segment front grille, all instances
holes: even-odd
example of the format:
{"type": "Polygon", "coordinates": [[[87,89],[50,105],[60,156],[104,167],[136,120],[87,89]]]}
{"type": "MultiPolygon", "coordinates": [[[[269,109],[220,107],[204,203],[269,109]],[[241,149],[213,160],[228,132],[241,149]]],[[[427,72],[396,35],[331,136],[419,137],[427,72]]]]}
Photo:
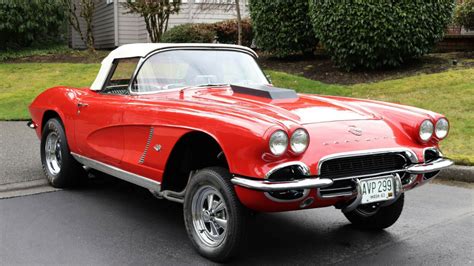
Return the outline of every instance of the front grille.
{"type": "Polygon", "coordinates": [[[320,175],[323,178],[329,178],[334,179],[346,177],[366,175],[375,175],[384,172],[397,171],[403,169],[406,163],[405,157],[399,153],[383,153],[385,154],[380,154],[357,156],[332,159],[325,161],[321,164],[320,175]]]}
{"type": "Polygon", "coordinates": [[[345,196],[352,195],[356,189],[356,185],[354,181],[349,179],[345,180],[340,180],[336,182],[334,182],[331,186],[324,188],[320,188],[319,190],[320,196],[324,198],[341,196],[345,196]]]}

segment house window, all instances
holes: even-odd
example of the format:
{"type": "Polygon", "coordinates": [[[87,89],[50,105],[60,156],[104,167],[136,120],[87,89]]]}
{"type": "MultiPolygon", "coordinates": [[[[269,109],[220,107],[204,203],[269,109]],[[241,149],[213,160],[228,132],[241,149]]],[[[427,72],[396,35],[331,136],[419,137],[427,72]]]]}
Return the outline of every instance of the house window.
{"type": "Polygon", "coordinates": [[[114,1],[115,0],[106,0],[106,4],[112,4],[114,1]]]}

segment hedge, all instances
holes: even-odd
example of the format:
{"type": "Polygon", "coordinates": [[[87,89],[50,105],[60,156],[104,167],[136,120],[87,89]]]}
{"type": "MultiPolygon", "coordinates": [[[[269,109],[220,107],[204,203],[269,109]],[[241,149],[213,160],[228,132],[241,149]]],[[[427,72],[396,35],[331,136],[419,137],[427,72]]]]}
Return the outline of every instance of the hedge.
{"type": "Polygon", "coordinates": [[[214,42],[215,37],[215,33],[213,29],[207,24],[183,24],[174,27],[164,33],[162,37],[161,42],[168,43],[210,43],[214,42]]]}
{"type": "Polygon", "coordinates": [[[447,26],[451,22],[454,5],[454,0],[413,0],[409,1],[375,0],[310,0],[310,13],[316,35],[336,64],[349,70],[357,67],[372,68],[377,68],[385,66],[397,66],[403,63],[407,59],[425,54],[441,39],[447,26]]]}
{"type": "MultiPolygon", "coordinates": [[[[237,44],[238,36],[238,29],[237,20],[228,20],[212,24],[212,28],[214,29],[216,36],[218,42],[228,44],[237,44]]],[[[250,47],[252,45],[253,37],[253,33],[251,21],[248,19],[243,19],[241,23],[242,25],[242,45],[250,47]]]]}
{"type": "Polygon", "coordinates": [[[58,39],[65,22],[65,15],[63,7],[60,1],[38,0],[33,1],[25,0],[18,0],[14,1],[0,1],[0,49],[26,47],[31,45],[36,42],[48,41],[58,39]]]}
{"type": "MultiPolygon", "coordinates": [[[[161,42],[178,43],[210,43],[215,42],[229,44],[237,44],[237,39],[238,29],[236,20],[228,20],[214,23],[208,23],[186,24],[176,26],[167,31],[163,36],[161,42]]],[[[249,20],[245,19],[242,22],[242,45],[251,46],[253,38],[252,30],[252,26],[249,20]]]]}
{"type": "Polygon", "coordinates": [[[251,0],[249,5],[257,47],[278,57],[284,57],[294,53],[307,51],[315,48],[317,42],[315,38],[310,20],[308,16],[308,0],[296,0],[292,1],[284,0],[251,0]]]}

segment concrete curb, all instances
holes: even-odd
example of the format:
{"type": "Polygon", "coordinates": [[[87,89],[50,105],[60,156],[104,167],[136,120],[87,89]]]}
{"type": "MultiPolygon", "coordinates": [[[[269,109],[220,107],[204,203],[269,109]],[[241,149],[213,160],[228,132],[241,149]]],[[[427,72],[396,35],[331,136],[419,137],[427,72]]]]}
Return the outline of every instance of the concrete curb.
{"type": "Polygon", "coordinates": [[[46,179],[41,179],[37,180],[22,182],[0,185],[0,199],[12,198],[15,197],[31,195],[48,192],[58,191],[59,189],[54,188],[49,185],[46,179]]]}
{"type": "Polygon", "coordinates": [[[464,166],[454,165],[442,171],[441,171],[439,175],[438,174],[437,179],[448,180],[460,181],[465,182],[470,182],[470,183],[474,182],[474,166],[464,166]]]}

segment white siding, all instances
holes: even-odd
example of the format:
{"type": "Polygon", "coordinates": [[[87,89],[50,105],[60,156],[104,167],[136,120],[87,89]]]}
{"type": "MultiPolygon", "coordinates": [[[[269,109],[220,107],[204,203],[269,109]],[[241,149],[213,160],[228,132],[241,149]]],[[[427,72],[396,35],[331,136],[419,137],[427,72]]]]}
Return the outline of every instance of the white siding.
{"type": "MultiPolygon", "coordinates": [[[[135,14],[127,14],[127,10],[122,4],[126,0],[115,0],[112,4],[107,4],[107,0],[98,0],[94,17],[94,31],[96,44],[96,48],[101,49],[114,48],[116,44],[121,45],[131,43],[149,42],[149,38],[143,18],[135,14]],[[118,5],[117,10],[118,40],[115,39],[114,5],[118,5]]],[[[217,5],[214,7],[210,4],[195,3],[195,0],[188,0],[187,3],[182,3],[180,13],[171,16],[169,22],[169,28],[182,24],[189,23],[211,23],[224,20],[236,18],[236,12],[234,6],[217,5]]],[[[71,38],[70,43],[73,48],[84,49],[85,45],[80,38],[78,33],[71,29],[71,38]]],[[[242,0],[241,7],[242,18],[249,16],[247,1],[242,0]]]]}
{"type": "MultiPolygon", "coordinates": [[[[237,15],[235,8],[233,4],[227,5],[221,5],[205,4],[195,3],[190,5],[193,8],[188,8],[188,15],[185,21],[183,21],[176,17],[176,19],[174,16],[170,18],[170,24],[177,25],[184,23],[212,23],[224,20],[235,19],[237,15]]],[[[242,18],[249,17],[248,7],[245,1],[241,1],[241,14],[242,18]]]]}
{"type": "MultiPolygon", "coordinates": [[[[100,0],[96,2],[96,10],[94,14],[93,21],[94,28],[93,29],[95,40],[95,44],[97,49],[111,48],[115,47],[114,22],[114,4],[107,4],[105,0],[100,0]]],[[[81,39],[79,34],[71,27],[71,47],[78,49],[85,49],[86,47],[84,43],[81,39]]],[[[81,23],[81,28],[85,30],[85,23],[80,17],[81,23]]],[[[77,5],[80,0],[75,0],[77,5]]]]}
{"type": "MultiPolygon", "coordinates": [[[[188,0],[188,3],[181,4],[180,12],[171,16],[169,22],[168,28],[171,28],[177,25],[188,23],[211,23],[224,20],[236,18],[235,8],[231,6],[225,6],[219,5],[219,8],[203,8],[202,4],[194,3],[194,0],[188,0]]],[[[126,14],[126,10],[120,3],[118,16],[119,18],[119,45],[141,42],[149,42],[148,33],[143,18],[137,15],[126,14]]],[[[241,7],[242,17],[248,17],[248,6],[242,2],[241,7]]],[[[209,7],[210,3],[204,6],[209,7]]],[[[126,0],[120,0],[121,3],[126,0]]]]}
{"type": "Polygon", "coordinates": [[[143,17],[136,14],[127,14],[127,9],[123,6],[121,2],[125,2],[125,0],[120,0],[118,8],[118,44],[120,45],[132,43],[138,43],[149,42],[148,35],[143,17]]]}

